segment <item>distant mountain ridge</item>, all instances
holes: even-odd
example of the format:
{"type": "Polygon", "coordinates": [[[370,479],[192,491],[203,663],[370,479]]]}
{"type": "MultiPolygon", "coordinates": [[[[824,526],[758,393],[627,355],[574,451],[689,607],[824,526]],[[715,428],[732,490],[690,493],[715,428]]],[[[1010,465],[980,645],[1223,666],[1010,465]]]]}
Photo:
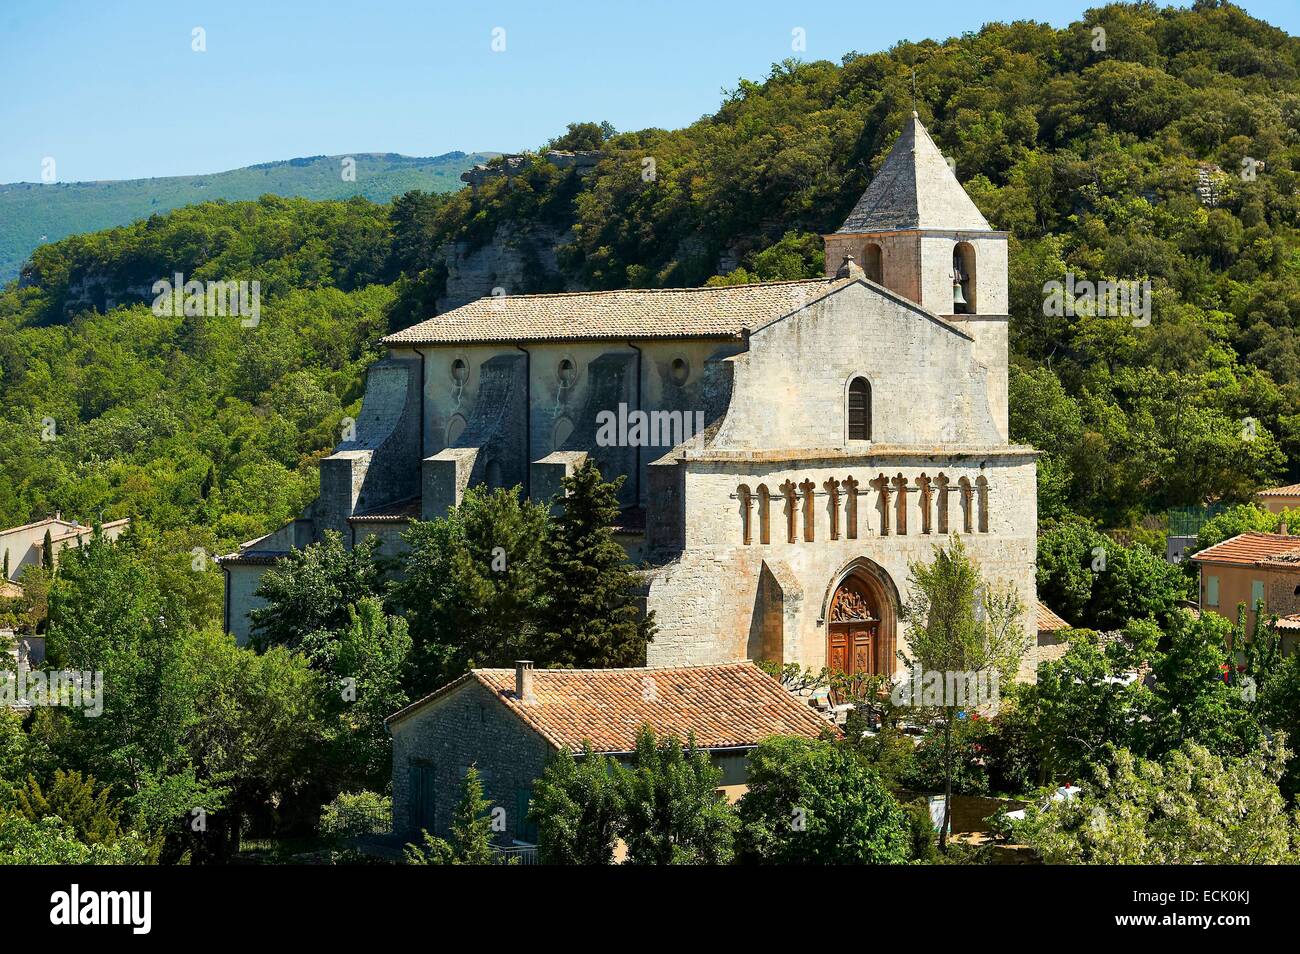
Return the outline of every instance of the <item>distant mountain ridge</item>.
{"type": "Polygon", "coordinates": [[[214,174],[139,179],[46,184],[29,182],[0,184],[0,285],[18,276],[20,268],[37,246],[74,234],[102,230],[194,203],[223,199],[229,201],[252,200],[264,194],[315,199],[343,199],[358,195],[379,203],[411,190],[446,192],[461,188],[460,174],[477,163],[488,161],[497,153],[455,151],[434,157],[413,157],[392,153],[360,153],[332,156],[310,156],[262,163],[214,174]],[[355,159],[355,179],[350,181],[343,176],[343,160],[355,159]]]}

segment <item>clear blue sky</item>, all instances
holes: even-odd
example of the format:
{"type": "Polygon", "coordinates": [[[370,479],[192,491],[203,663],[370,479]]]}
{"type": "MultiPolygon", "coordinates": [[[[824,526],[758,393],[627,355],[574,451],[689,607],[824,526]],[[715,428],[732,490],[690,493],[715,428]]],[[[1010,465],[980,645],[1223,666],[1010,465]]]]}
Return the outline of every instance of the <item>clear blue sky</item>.
{"type": "MultiPolygon", "coordinates": [[[[1061,26],[1078,19],[1091,0],[848,0],[842,3],[779,3],[760,0],[599,0],[575,3],[414,0],[256,0],[105,2],[101,0],[0,0],[0,182],[40,181],[42,157],[54,157],[60,182],[213,172],[276,159],[375,151],[431,156],[456,149],[506,151],[537,147],[573,120],[608,120],[620,129],[680,126],[716,109],[723,89],[741,78],[762,79],[772,63],[792,55],[791,30],[806,30],[806,59],[838,59],[845,51],[878,52],[903,39],[943,38],[979,28],[984,21],[1033,18],[1061,26]],[[191,51],[193,27],[206,30],[206,53],[191,51]],[[490,49],[493,27],[505,28],[506,50],[490,49]]],[[[1244,8],[1293,34],[1300,32],[1298,0],[1242,0],[1244,8]]]]}

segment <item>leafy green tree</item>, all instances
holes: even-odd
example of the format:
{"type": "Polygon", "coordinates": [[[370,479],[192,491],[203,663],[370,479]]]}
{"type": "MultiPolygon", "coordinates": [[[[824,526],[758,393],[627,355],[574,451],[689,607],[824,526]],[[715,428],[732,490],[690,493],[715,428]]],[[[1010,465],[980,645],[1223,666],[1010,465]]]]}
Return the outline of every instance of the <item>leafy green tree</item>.
{"type": "Polygon", "coordinates": [[[386,615],[381,600],[367,596],[348,609],[349,625],[338,633],[323,631],[306,636],[300,647],[313,668],[322,675],[323,711],[332,717],[324,731],[331,749],[331,760],[341,776],[337,783],[344,788],[384,787],[391,775],[391,743],[384,726],[384,718],[404,707],[411,700],[401,684],[411,645],[405,619],[386,615]]]}
{"type": "Polygon", "coordinates": [[[561,749],[549,759],[542,775],[534,784],[529,819],[537,825],[539,858],[543,864],[612,864],[622,812],[617,781],[618,765],[610,759],[593,751],[589,743],[578,760],[566,749],[561,749]]]}
{"type": "Polygon", "coordinates": [[[1105,629],[1120,629],[1131,619],[1165,619],[1193,594],[1185,573],[1140,543],[1123,546],[1081,520],[1063,520],[1044,531],[1038,538],[1037,578],[1039,598],[1074,625],[1105,629]]]}
{"type": "Polygon", "coordinates": [[[844,743],[787,737],[774,737],[764,740],[749,756],[748,790],[739,802],[738,860],[772,864],[899,864],[908,862],[912,845],[908,819],[875,773],[844,743]]]}
{"type": "Polygon", "coordinates": [[[470,766],[463,781],[461,798],[453,813],[449,840],[436,837],[424,830],[421,845],[407,844],[405,854],[407,863],[418,865],[486,865],[495,863],[496,859],[492,847],[492,824],[490,816],[491,803],[484,798],[481,779],[476,766],[470,766]]]}
{"type": "Polygon", "coordinates": [[[660,742],[648,726],[643,726],[638,734],[631,765],[618,771],[618,796],[623,813],[618,832],[627,846],[627,861],[637,865],[724,864],[732,860],[738,819],[735,811],[719,790],[722,773],[712,765],[707,752],[697,748],[691,738],[685,747],[672,735],[660,742]]]}
{"type": "Polygon", "coordinates": [[[899,781],[908,790],[929,792],[950,787],[954,795],[988,795],[990,787],[984,743],[990,733],[987,721],[973,712],[959,713],[953,724],[950,738],[942,731],[929,731],[917,744],[899,781]]]}
{"type": "MultiPolygon", "coordinates": [[[[1283,659],[1260,680],[1258,687],[1259,717],[1262,724],[1277,733],[1284,734],[1288,740],[1300,739],[1300,654],[1293,653],[1283,659]]],[[[1288,757],[1279,783],[1282,793],[1292,805],[1296,804],[1300,791],[1300,760],[1293,754],[1288,757]]]]}
{"type": "Polygon", "coordinates": [[[339,630],[348,625],[350,609],[361,599],[382,594],[381,572],[375,554],[379,544],[376,537],[368,537],[350,549],[344,547],[340,533],[326,530],[322,541],[300,550],[295,549],[263,574],[255,594],[265,600],[265,605],[251,611],[253,644],[260,649],[281,645],[294,650],[314,632],[339,630]]]}
{"type": "Polygon", "coordinates": [[[1151,865],[1295,863],[1300,840],[1296,819],[1289,815],[1277,785],[1283,770],[1284,750],[1280,739],[1242,756],[1222,756],[1197,743],[1187,743],[1158,761],[1143,759],[1122,748],[1099,753],[1091,778],[1076,797],[1030,806],[1024,822],[1013,827],[1016,835],[1035,848],[1048,864],[1138,864],[1151,865]]]}
{"type": "MultiPolygon", "coordinates": [[[[907,623],[912,656],[904,660],[914,680],[926,681],[930,674],[938,674],[946,686],[948,673],[960,674],[965,678],[990,678],[1010,682],[1015,676],[1029,641],[1022,624],[1024,608],[1014,590],[985,581],[957,536],[950,546],[937,550],[932,563],[912,563],[910,570],[911,595],[902,614],[907,623]]],[[[945,808],[940,833],[940,850],[946,849],[954,781],[958,760],[957,720],[967,707],[965,699],[946,698],[934,709],[942,741],[945,808]]]]}
{"type": "Polygon", "coordinates": [[[618,515],[617,489],[623,478],[611,483],[604,480],[590,459],[563,481],[564,495],[556,499],[561,508],[546,537],[538,584],[547,595],[536,629],[536,644],[531,657],[552,666],[599,668],[644,665],[647,645],[654,635],[653,613],[642,616],[637,600],[637,580],[621,545],[614,539],[612,529],[618,515]]]}
{"type": "Polygon", "coordinates": [[[788,231],[779,241],[747,257],[745,263],[726,275],[716,275],[706,283],[711,286],[818,278],[824,276],[824,251],[821,236],[812,232],[788,231]]]}
{"type": "Polygon", "coordinates": [[[318,807],[336,794],[338,779],[356,771],[352,766],[339,767],[331,761],[330,733],[340,731],[324,709],[322,676],[311,668],[306,657],[278,646],[261,653],[238,645],[219,629],[213,627],[187,634],[180,668],[187,674],[192,710],[203,715],[189,722],[181,741],[188,756],[187,772],[177,776],[182,783],[190,777],[200,792],[184,810],[186,821],[176,850],[188,849],[196,861],[226,862],[238,852],[246,830],[303,832],[315,826],[318,807]],[[193,808],[200,808],[207,829],[195,831],[193,808]]]}
{"type": "Polygon", "coordinates": [[[82,692],[94,694],[94,681],[102,679],[102,712],[93,714],[99,703],[92,699],[89,706],[38,711],[33,732],[43,738],[63,767],[94,773],[125,800],[130,814],[151,830],[172,824],[198,806],[217,807],[224,794],[220,787],[195,779],[187,734],[205,716],[195,706],[183,657],[186,636],[184,607],[172,596],[162,592],[144,561],[128,541],[111,542],[96,533],[84,546],[65,552],[49,598],[48,655],[53,666],[96,674],[82,692]]]}
{"type": "MultiPolygon", "coordinates": [[[[412,642],[410,692],[413,697],[437,688],[474,666],[501,666],[529,656],[534,647],[528,642],[542,596],[540,563],[547,524],[546,507],[519,499],[518,490],[469,488],[460,505],[443,519],[414,523],[404,536],[409,549],[394,594],[409,623],[412,642]]],[[[545,656],[533,655],[539,663],[551,662],[545,656]]]]}
{"type": "Polygon", "coordinates": [[[1155,701],[1149,689],[1130,674],[1153,657],[1161,634],[1152,622],[1130,624],[1121,640],[1103,643],[1093,630],[1075,630],[1069,634],[1068,648],[1062,657],[1039,665],[1033,712],[1043,773],[1034,781],[1042,785],[1050,780],[1069,781],[1080,778],[1109,743],[1145,754],[1147,739],[1140,728],[1155,716],[1155,701]]]}
{"type": "Polygon", "coordinates": [[[566,133],[562,136],[550,140],[547,144],[548,148],[558,150],[578,151],[599,150],[604,142],[616,132],[608,122],[581,122],[567,124],[566,133]]]}
{"type": "Polygon", "coordinates": [[[1167,650],[1156,655],[1152,663],[1155,701],[1159,715],[1148,724],[1152,752],[1168,752],[1185,742],[1196,742],[1223,756],[1243,755],[1258,747],[1262,734],[1251,693],[1245,692],[1235,679],[1237,662],[1231,647],[1244,645],[1241,630],[1213,612],[1195,616],[1186,612],[1174,614],[1164,632],[1167,650]]]}
{"type": "Polygon", "coordinates": [[[1188,579],[1181,569],[1140,543],[1125,547],[1107,545],[1105,567],[1097,573],[1089,613],[1096,626],[1105,629],[1120,629],[1131,619],[1163,619],[1182,616],[1178,611],[1182,601],[1193,595],[1188,579]]]}
{"type": "Polygon", "coordinates": [[[21,814],[0,812],[0,865],[144,865],[157,863],[156,847],[133,831],[112,842],[88,844],[77,837],[76,832],[58,817],[51,815],[34,822],[21,814]]]}
{"type": "Polygon", "coordinates": [[[1036,569],[1038,599],[1075,625],[1083,625],[1087,621],[1098,570],[1092,566],[1102,567],[1109,541],[1088,523],[1076,519],[1055,524],[1040,534],[1038,539],[1036,569]]]}

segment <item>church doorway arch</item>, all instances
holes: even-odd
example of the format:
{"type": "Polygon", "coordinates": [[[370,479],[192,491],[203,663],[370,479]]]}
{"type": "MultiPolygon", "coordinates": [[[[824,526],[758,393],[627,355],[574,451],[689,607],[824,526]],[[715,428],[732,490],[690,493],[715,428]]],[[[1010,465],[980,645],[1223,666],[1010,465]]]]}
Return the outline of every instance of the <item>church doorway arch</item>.
{"type": "Polygon", "coordinates": [[[826,629],[826,665],[828,669],[852,676],[893,676],[896,666],[897,595],[892,583],[880,568],[865,560],[859,560],[842,572],[832,587],[825,615],[826,629]]]}

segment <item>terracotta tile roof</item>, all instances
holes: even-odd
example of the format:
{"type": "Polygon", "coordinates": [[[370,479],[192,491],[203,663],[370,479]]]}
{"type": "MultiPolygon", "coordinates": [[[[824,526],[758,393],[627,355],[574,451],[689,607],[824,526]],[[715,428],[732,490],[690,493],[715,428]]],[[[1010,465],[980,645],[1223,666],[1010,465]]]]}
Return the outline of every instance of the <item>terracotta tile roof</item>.
{"type": "Polygon", "coordinates": [[[1040,601],[1036,601],[1036,629],[1040,632],[1056,631],[1070,628],[1070,624],[1040,601]]]}
{"type": "Polygon", "coordinates": [[[708,337],[734,337],[789,314],[835,290],[852,283],[853,279],[816,279],[810,280],[713,287],[627,290],[485,297],[385,337],[386,345],[545,340],[708,337]]]}
{"type": "Polygon", "coordinates": [[[1300,496],[1300,484],[1292,484],[1257,491],[1256,496],[1260,497],[1281,496],[1300,496]]]}
{"type": "Polygon", "coordinates": [[[1279,617],[1275,624],[1275,628],[1289,631],[1300,630],[1300,614],[1292,614],[1287,616],[1279,617]]]}
{"type": "Polygon", "coordinates": [[[748,662],[712,666],[587,670],[533,670],[534,702],[521,702],[515,695],[515,669],[476,669],[444,688],[387,718],[392,725],[472,678],[478,680],[524,722],[557,747],[580,752],[586,740],[598,751],[610,753],[632,751],[639,728],[648,723],[659,735],[673,734],[684,741],[691,732],[702,749],[752,746],[768,736],[779,734],[815,738],[831,726],[805,703],[792,697],[779,683],[748,662]]]}
{"type": "Polygon", "coordinates": [[[1194,554],[1191,559],[1197,562],[1250,566],[1269,566],[1281,568],[1293,568],[1300,572],[1300,536],[1253,532],[1247,532],[1236,536],[1194,554]]]}

